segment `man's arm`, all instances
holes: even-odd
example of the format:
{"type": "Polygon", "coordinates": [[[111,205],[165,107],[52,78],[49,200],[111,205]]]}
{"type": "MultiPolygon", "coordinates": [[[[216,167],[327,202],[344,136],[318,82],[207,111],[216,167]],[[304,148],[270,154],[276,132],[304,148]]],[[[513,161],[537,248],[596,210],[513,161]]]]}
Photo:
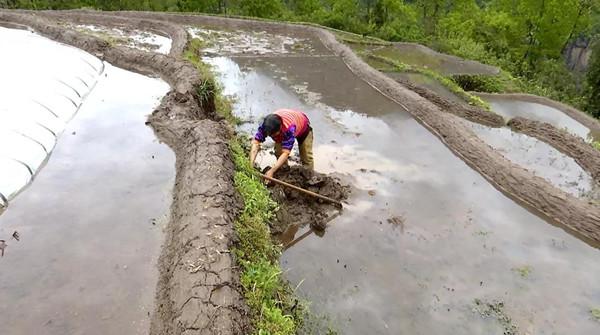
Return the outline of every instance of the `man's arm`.
{"type": "Polygon", "coordinates": [[[263,130],[262,126],[260,126],[253,139],[251,143],[252,143],[250,153],[250,161],[252,168],[254,165],[254,163],[257,155],[260,150],[260,143],[265,141],[266,137],[263,130]]]}
{"type": "Polygon", "coordinates": [[[290,154],[290,150],[284,149],[283,148],[282,152],[274,166],[269,170],[265,173],[265,175],[271,178],[273,178],[275,172],[285,164],[290,154]]]}
{"type": "Polygon", "coordinates": [[[261,146],[259,141],[253,138],[250,153],[250,162],[252,167],[254,166],[255,160],[259,151],[261,146]]]}
{"type": "Polygon", "coordinates": [[[295,130],[295,126],[292,126],[284,135],[282,143],[282,152],[274,166],[266,173],[266,176],[273,178],[274,173],[286,163],[293,147],[295,140],[294,132],[295,130]]]}

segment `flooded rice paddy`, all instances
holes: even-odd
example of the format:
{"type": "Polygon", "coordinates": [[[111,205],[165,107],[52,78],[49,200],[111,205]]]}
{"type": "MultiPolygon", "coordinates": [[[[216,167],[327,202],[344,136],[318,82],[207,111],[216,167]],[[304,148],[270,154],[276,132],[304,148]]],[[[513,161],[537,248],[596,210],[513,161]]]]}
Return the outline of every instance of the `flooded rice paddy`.
{"type": "Polygon", "coordinates": [[[0,197],[6,202],[10,201],[21,189],[31,181],[55,146],[57,138],[77,112],[83,101],[95,85],[104,67],[101,61],[82,51],[65,46],[56,47],[57,43],[41,37],[28,31],[8,29],[0,27],[0,37],[5,45],[11,45],[11,52],[0,52],[0,90],[3,94],[0,100],[0,173],[0,197]],[[47,61],[40,61],[41,54],[47,61]]]}
{"type": "MultiPolygon", "coordinates": [[[[0,239],[6,240],[7,247],[0,261],[0,322],[3,334],[147,334],[153,305],[157,274],[156,263],[162,239],[162,232],[171,199],[170,190],[174,181],[174,155],[167,146],[158,143],[151,129],[144,125],[145,119],[169,88],[165,82],[145,77],[104,64],[104,69],[97,83],[70,122],[63,122],[56,145],[46,164],[29,187],[20,193],[0,217],[0,239]],[[19,240],[13,237],[14,232],[18,232],[19,240]]],[[[28,44],[32,49],[43,43],[45,56],[61,50],[69,57],[79,55],[80,51],[37,37],[28,44]]],[[[5,50],[16,61],[12,63],[14,71],[27,73],[32,61],[18,48],[5,50]]],[[[63,74],[55,58],[38,56],[34,59],[40,68],[56,69],[58,74],[63,74]]],[[[23,86],[23,94],[38,94],[38,85],[23,86]]],[[[40,82],[53,79],[37,71],[32,78],[40,82]]],[[[57,113],[70,113],[72,108],[64,110],[56,106],[57,113]]],[[[7,35],[1,34],[0,39],[5,46],[7,35]]],[[[2,76],[0,83],[6,85],[2,76]]]]}
{"type": "MultiPolygon", "coordinates": [[[[590,308],[600,304],[600,266],[597,250],[529,212],[502,194],[453,154],[408,114],[353,75],[339,59],[331,57],[242,57],[210,59],[218,72],[226,93],[235,96],[235,114],[249,123],[242,126],[242,130],[251,132],[263,116],[280,107],[301,109],[306,112],[315,131],[315,167],[320,172],[344,174],[357,187],[342,215],[332,222],[323,236],[305,235],[309,227],[302,227],[294,236],[303,238],[282,254],[281,261],[287,277],[302,296],[312,301],[313,311],[327,315],[332,326],[344,334],[443,334],[502,334],[517,330],[521,333],[538,334],[566,333],[591,334],[600,331],[600,325],[590,316],[590,308]]],[[[267,154],[260,164],[269,164],[273,159],[267,154]]]]}

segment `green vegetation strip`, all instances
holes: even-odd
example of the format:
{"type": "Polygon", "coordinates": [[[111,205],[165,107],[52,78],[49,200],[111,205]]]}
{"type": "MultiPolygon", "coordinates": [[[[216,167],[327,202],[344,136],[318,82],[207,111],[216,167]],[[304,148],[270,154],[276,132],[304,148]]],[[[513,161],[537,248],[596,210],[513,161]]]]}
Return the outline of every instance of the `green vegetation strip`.
{"type": "Polygon", "coordinates": [[[474,95],[467,92],[451,78],[442,75],[432,70],[420,67],[412,66],[391,58],[370,53],[363,53],[362,56],[392,65],[399,72],[407,72],[418,73],[428,77],[437,81],[443,85],[455,94],[467,102],[468,104],[480,107],[488,111],[491,111],[491,106],[486,102],[477,96],[474,95]]]}
{"type": "Polygon", "coordinates": [[[600,321],[600,308],[592,308],[591,307],[590,312],[594,319],[597,319],[595,320],[600,321]]]}
{"type": "MultiPolygon", "coordinates": [[[[278,260],[282,249],[272,242],[268,222],[274,218],[278,206],[249,162],[247,152],[244,148],[244,141],[235,137],[230,140],[229,146],[236,168],[234,179],[234,185],[244,201],[244,206],[235,223],[235,228],[239,241],[233,252],[237,263],[241,269],[241,281],[246,301],[251,310],[252,324],[257,335],[281,335],[296,334],[302,325],[306,309],[300,304],[282,275],[278,260]]],[[[192,39],[184,54],[185,58],[194,64],[208,83],[197,88],[201,98],[212,93],[214,97],[218,114],[234,125],[240,121],[232,115],[231,101],[223,96],[221,87],[217,84],[210,66],[202,62],[199,56],[203,43],[198,39],[192,39]]]]}

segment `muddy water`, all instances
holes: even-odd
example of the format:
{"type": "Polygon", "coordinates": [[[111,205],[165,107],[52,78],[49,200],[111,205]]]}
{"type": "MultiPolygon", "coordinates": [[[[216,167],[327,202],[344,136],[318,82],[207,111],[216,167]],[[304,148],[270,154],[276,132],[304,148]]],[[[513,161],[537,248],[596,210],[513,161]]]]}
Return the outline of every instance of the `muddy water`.
{"type": "Polygon", "coordinates": [[[30,181],[43,165],[45,160],[54,147],[56,139],[70,119],[74,116],[84,99],[93,88],[103,68],[102,62],[88,53],[50,40],[28,31],[0,28],[0,42],[11,47],[11,52],[0,53],[0,91],[2,95],[0,102],[0,175],[0,194],[10,200],[30,181]],[[40,61],[40,54],[45,55],[40,61]]]}
{"type": "Polygon", "coordinates": [[[519,116],[548,123],[560,129],[564,129],[573,134],[589,140],[600,140],[600,134],[592,134],[588,128],[561,111],[551,107],[536,103],[521,101],[509,98],[495,97],[485,97],[485,100],[489,102],[494,112],[501,115],[507,120],[519,116]]]}
{"type": "MultiPolygon", "coordinates": [[[[315,312],[328,314],[332,325],[344,334],[497,334],[510,333],[512,324],[523,334],[592,334],[600,332],[600,324],[592,319],[589,308],[600,305],[600,252],[534,215],[503,195],[456,157],[433,136],[399,108],[357,78],[337,58],[304,58],[234,59],[217,59],[213,62],[222,73],[226,93],[237,95],[235,111],[242,118],[255,122],[276,108],[286,107],[303,109],[309,116],[315,131],[316,170],[327,173],[334,172],[347,175],[359,190],[353,194],[342,215],[333,221],[323,236],[309,235],[284,253],[280,261],[293,285],[299,285],[298,293],[311,301],[315,312]],[[503,302],[501,313],[488,316],[476,306],[476,299],[486,302],[503,302]],[[503,314],[511,319],[510,324],[498,321],[503,314]]],[[[296,233],[296,238],[307,231],[306,226],[296,233]]],[[[257,124],[247,124],[242,129],[251,130],[257,124]]]]}
{"type": "Polygon", "coordinates": [[[107,65],[105,73],[76,116],[67,126],[47,164],[30,187],[20,194],[0,217],[0,238],[8,242],[4,257],[0,259],[0,323],[3,334],[147,334],[153,303],[157,273],[155,266],[162,238],[161,228],[166,221],[170,200],[170,192],[174,179],[174,154],[164,145],[158,144],[151,129],[144,125],[145,117],[168,90],[168,85],[162,81],[145,77],[107,65]],[[20,233],[20,242],[10,237],[15,230],[20,233]]]}

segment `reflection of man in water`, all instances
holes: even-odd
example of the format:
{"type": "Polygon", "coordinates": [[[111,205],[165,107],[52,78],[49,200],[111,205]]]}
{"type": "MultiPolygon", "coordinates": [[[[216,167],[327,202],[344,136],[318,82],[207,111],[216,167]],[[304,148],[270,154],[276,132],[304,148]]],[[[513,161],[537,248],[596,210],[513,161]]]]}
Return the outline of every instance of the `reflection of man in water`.
{"type": "Polygon", "coordinates": [[[252,142],[250,157],[251,164],[254,164],[257,155],[260,149],[260,143],[264,142],[268,135],[275,141],[275,154],[278,160],[273,167],[265,173],[267,177],[272,177],[277,170],[286,164],[295,140],[298,140],[301,160],[303,165],[313,170],[313,155],[312,151],[313,141],[313,134],[308,117],[302,112],[289,109],[280,109],[271,114],[267,115],[258,130],[252,142]]]}

